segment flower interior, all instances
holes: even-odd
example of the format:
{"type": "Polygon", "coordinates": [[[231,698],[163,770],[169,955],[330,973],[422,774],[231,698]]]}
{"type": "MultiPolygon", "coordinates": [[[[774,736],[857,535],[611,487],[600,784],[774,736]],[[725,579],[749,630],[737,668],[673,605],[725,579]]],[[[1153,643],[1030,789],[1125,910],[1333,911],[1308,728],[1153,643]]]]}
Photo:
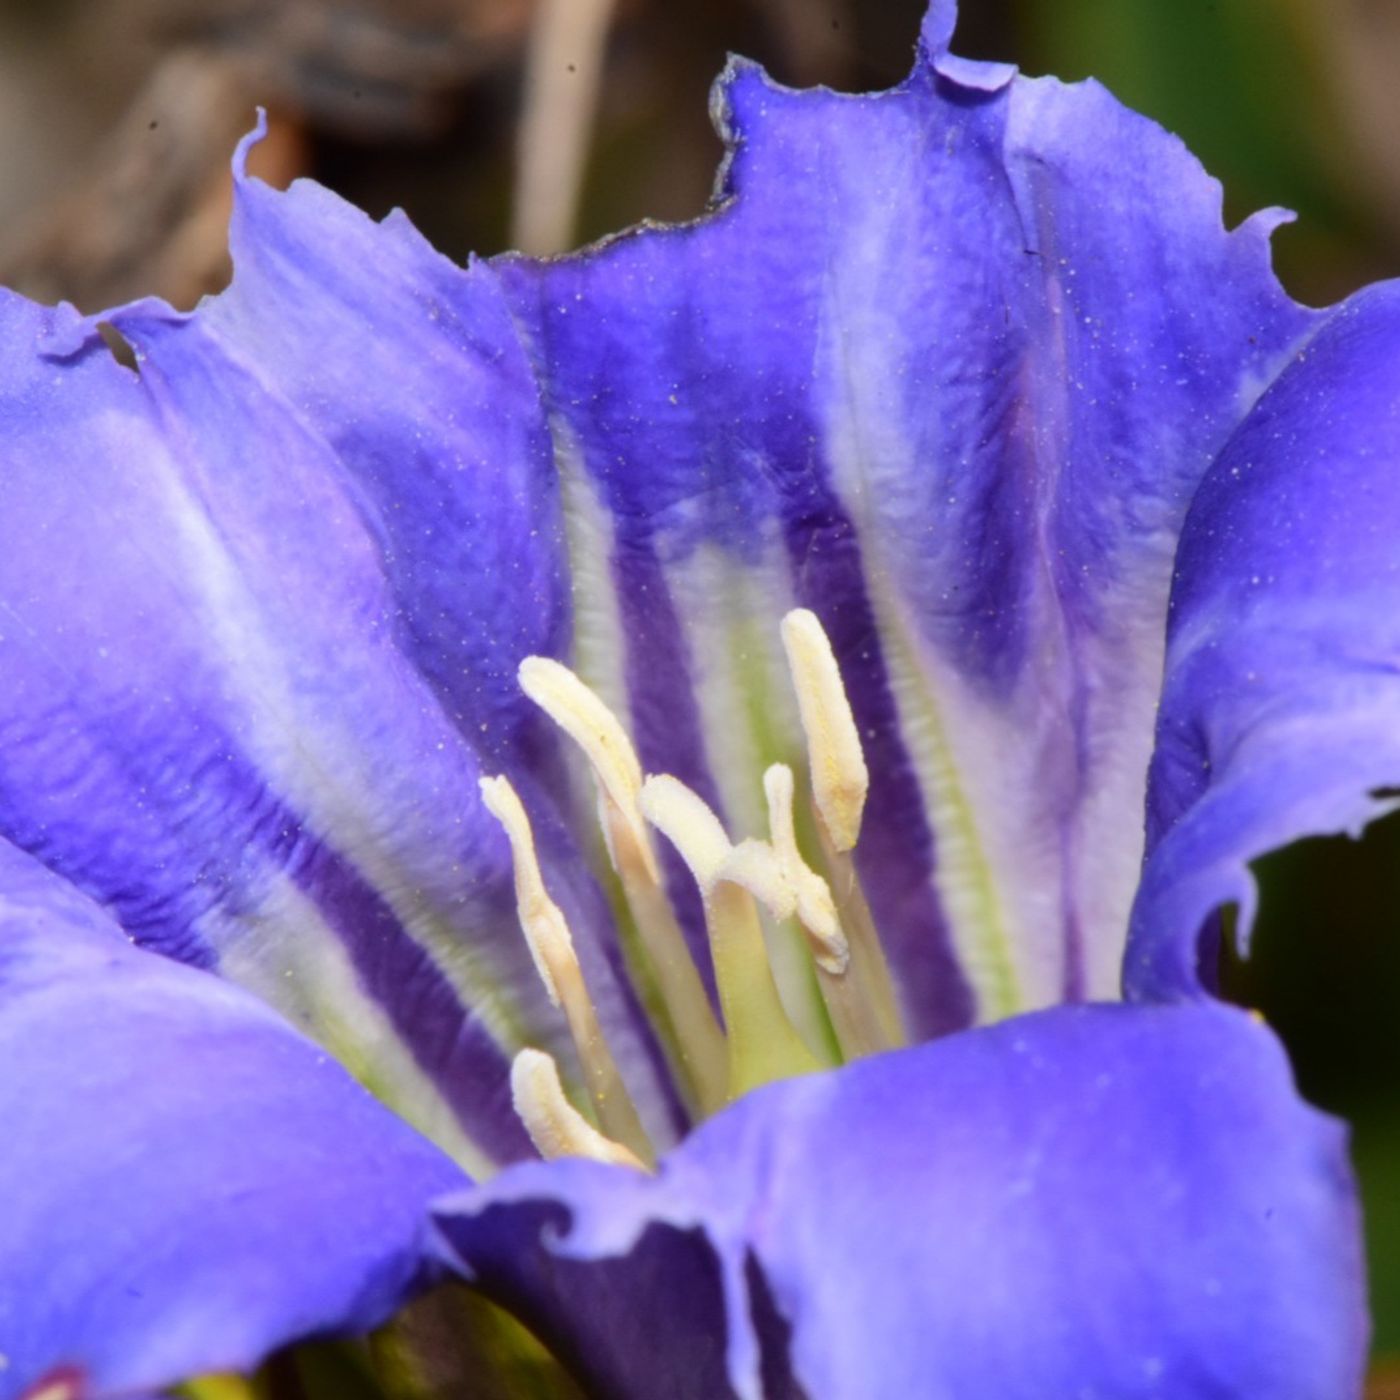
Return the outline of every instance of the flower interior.
{"type": "MultiPolygon", "coordinates": [[[[705,799],[672,774],[645,776],[626,728],[601,698],[561,662],[532,655],[518,668],[522,689],[580,749],[592,771],[598,818],[625,927],[629,974],[692,1114],[706,1117],[758,1086],[908,1043],[887,961],[854,861],[870,780],[860,736],[829,639],[813,611],[795,608],[782,619],[781,633],[807,753],[808,851],[798,833],[796,779],[788,764],[774,763],[762,775],[769,835],[733,841],[705,799]],[[691,954],[651,833],[654,828],[670,843],[698,888],[721,1015],[716,1016],[700,970],[691,954]],[[780,942],[785,926],[798,930],[807,956],[795,961],[780,942]],[[816,984],[820,1016],[802,1015],[814,1005],[796,983],[816,984]]],[[[507,777],[482,778],[481,795],[511,842],[519,922],[551,1003],[563,1013],[585,1077],[598,1129],[568,1102],[552,1057],[532,1047],[519,1052],[511,1069],[512,1100],[535,1146],[545,1158],[576,1155],[636,1165],[654,1164],[656,1154],[617,1066],[588,992],[565,915],[546,888],[528,815],[507,777]]]]}

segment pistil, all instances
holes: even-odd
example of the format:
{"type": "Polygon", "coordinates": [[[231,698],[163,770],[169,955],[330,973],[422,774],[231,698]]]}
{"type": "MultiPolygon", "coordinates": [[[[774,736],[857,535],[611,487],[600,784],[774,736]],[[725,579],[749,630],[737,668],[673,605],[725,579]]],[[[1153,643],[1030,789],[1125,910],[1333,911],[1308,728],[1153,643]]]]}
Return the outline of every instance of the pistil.
{"type": "Polygon", "coordinates": [[[579,964],[565,915],[548,893],[538,862],[532,829],[520,799],[506,777],[484,778],[479,783],[485,804],[505,829],[512,851],[518,917],[538,971],[552,1003],[563,1010],[586,1077],[591,1097],[604,1130],[645,1161],[653,1159],[652,1149],[603,1034],[579,964]]]}
{"type": "Polygon", "coordinates": [[[772,975],[757,909],[747,884],[754,874],[742,871],[743,862],[754,860],[755,845],[733,848],[717,817],[699,796],[673,776],[650,776],[642,787],[641,811],[674,845],[699,885],[728,1040],[729,1060],[728,1096],[732,1099],[763,1083],[812,1071],[822,1067],[789,1020],[772,975]]]}
{"type": "Polygon", "coordinates": [[[858,840],[870,780],[855,719],[829,638],[816,615],[808,609],[795,609],[786,614],[781,623],[781,634],[798,702],[801,723],[807,742],[813,797],[818,818],[836,852],[850,852],[858,840]]]}

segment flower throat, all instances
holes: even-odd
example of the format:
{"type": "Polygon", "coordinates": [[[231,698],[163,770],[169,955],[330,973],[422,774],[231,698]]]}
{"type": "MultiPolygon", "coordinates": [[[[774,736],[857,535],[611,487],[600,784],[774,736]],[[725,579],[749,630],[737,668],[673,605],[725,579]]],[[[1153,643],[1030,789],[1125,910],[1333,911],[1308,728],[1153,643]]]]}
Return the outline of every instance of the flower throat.
{"type": "MultiPolygon", "coordinates": [[[[702,797],[671,775],[644,776],[633,745],[616,715],[570,669],[549,658],[528,656],[518,668],[521,688],[584,752],[594,777],[604,843],[638,936],[637,972],[654,986],[659,1033],[683,1090],[697,1113],[707,1116],[762,1083],[832,1066],[839,1058],[806,1042],[785,1011],[769,961],[759,910],[780,921],[794,919],[804,936],[842,1062],[906,1043],[890,975],[853,860],[868,789],[868,773],[857,728],[830,643],[815,613],[800,608],[783,617],[781,633],[806,742],[818,862],[810,863],[799,847],[794,812],[796,782],[789,766],[775,763],[764,774],[769,836],[733,842],[702,797]],[[716,1018],[665,887],[652,840],[653,827],[673,845],[699,887],[721,1011],[716,1018]]],[[[546,1158],[573,1155],[649,1167],[656,1158],[606,1041],[586,986],[565,917],[545,886],[527,813],[506,777],[482,778],[482,797],[510,841],[519,921],[549,999],[564,1015],[580,1059],[597,1127],[567,1100],[553,1059],[535,1048],[519,1052],[510,1072],[514,1105],[538,1150],[546,1158]]]]}

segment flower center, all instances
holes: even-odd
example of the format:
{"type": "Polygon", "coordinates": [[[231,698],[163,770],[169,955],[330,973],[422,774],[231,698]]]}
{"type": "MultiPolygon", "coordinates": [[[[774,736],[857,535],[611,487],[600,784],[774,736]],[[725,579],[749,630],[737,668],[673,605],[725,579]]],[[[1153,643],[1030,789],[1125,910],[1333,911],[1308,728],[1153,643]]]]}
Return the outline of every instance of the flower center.
{"type": "MultiPolygon", "coordinates": [[[[564,665],[544,657],[528,657],[518,669],[522,690],[582,749],[594,776],[604,841],[640,942],[641,972],[657,990],[660,1040],[668,1047],[678,1079],[697,1111],[707,1115],[761,1084],[906,1043],[887,965],[853,859],[868,791],[868,771],[843,680],[826,634],[815,614],[799,608],[782,619],[782,636],[807,747],[817,858],[810,862],[800,847],[794,815],[796,781],[790,768],[776,763],[764,774],[769,836],[732,842],[717,816],[696,793],[670,774],[645,777],[625,728],[601,699],[564,665]],[[840,1056],[808,1043],[786,1013],[771,966],[759,911],[776,921],[795,920],[803,933],[840,1056]],[[699,887],[722,1017],[716,1018],[666,890],[650,835],[655,828],[673,845],[699,887]]],[[[527,814],[507,778],[482,779],[483,801],[501,823],[511,844],[519,920],[550,1001],[563,1012],[582,1064],[597,1128],[565,1098],[554,1061],[538,1050],[523,1050],[512,1068],[512,1096],[517,1110],[542,1156],[580,1155],[645,1166],[656,1158],[605,1040],[578,962],[566,918],[545,887],[527,814]]]]}

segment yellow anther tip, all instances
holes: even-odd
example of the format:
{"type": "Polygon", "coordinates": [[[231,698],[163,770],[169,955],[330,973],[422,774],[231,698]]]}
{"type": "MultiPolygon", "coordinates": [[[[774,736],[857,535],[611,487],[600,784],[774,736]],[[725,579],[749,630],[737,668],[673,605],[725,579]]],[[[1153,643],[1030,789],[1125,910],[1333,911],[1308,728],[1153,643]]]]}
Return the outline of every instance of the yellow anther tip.
{"type": "Polygon", "coordinates": [[[517,869],[523,854],[533,861],[534,855],[533,836],[528,817],[516,791],[508,779],[502,775],[479,777],[478,786],[484,805],[500,825],[509,839],[517,869]]]}
{"type": "Polygon", "coordinates": [[[533,655],[523,658],[517,669],[517,679],[522,691],[534,703],[553,717],[553,712],[549,703],[556,691],[568,683],[566,677],[571,675],[563,665],[550,658],[533,655]]]}
{"type": "Polygon", "coordinates": [[[641,767],[624,727],[606,703],[567,666],[551,658],[531,655],[522,660],[516,673],[523,692],[583,748],[605,786],[620,801],[624,793],[633,797],[643,781],[641,767]]]}
{"type": "Polygon", "coordinates": [[[781,633],[797,698],[802,726],[806,737],[815,803],[832,842],[838,851],[852,850],[858,838],[869,780],[860,739],[841,673],[826,633],[816,615],[807,609],[793,609],[782,620],[781,633]]]}
{"type": "Polygon", "coordinates": [[[640,804],[642,813],[675,847],[704,893],[711,890],[732,847],[719,819],[700,796],[673,775],[649,775],[641,787],[640,804]]]}
{"type": "Polygon", "coordinates": [[[485,805],[503,828],[511,845],[518,918],[539,975],[552,1004],[560,1005],[560,976],[568,979],[576,975],[577,961],[567,920],[548,893],[539,864],[529,818],[512,784],[503,776],[479,778],[479,786],[485,805]]]}
{"type": "Polygon", "coordinates": [[[639,861],[644,874],[655,883],[659,878],[653,853],[637,808],[637,797],[642,781],[642,768],[623,725],[605,702],[565,665],[545,656],[528,656],[518,665],[517,676],[523,692],[577,744],[588,760],[603,797],[600,812],[610,857],[619,871],[625,861],[639,861]]]}
{"type": "Polygon", "coordinates": [[[506,813],[513,814],[513,808],[520,808],[519,800],[508,780],[502,776],[480,777],[477,784],[486,808],[505,826],[507,820],[506,813]]]}
{"type": "Polygon", "coordinates": [[[568,672],[568,668],[553,658],[532,654],[522,659],[517,668],[517,674],[519,682],[528,695],[534,687],[547,687],[550,681],[562,673],[568,672]]]}
{"type": "Polygon", "coordinates": [[[574,1156],[645,1170],[642,1162],[626,1147],[601,1134],[569,1102],[563,1091],[556,1064],[550,1054],[527,1047],[518,1052],[512,1064],[510,1078],[513,1106],[540,1154],[546,1160],[574,1156]]]}

